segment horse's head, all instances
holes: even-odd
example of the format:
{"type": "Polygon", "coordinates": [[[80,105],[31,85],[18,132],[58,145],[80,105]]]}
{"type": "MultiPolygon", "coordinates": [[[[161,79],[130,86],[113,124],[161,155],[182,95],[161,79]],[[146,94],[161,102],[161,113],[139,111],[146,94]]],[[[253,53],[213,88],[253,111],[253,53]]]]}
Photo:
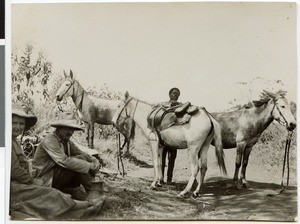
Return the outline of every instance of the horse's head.
{"type": "Polygon", "coordinates": [[[127,91],[124,96],[125,96],[124,99],[121,100],[115,113],[112,119],[113,124],[118,127],[119,126],[121,126],[121,122],[123,122],[127,120],[124,118],[129,118],[130,116],[128,112],[128,104],[131,100],[132,98],[129,97],[129,93],[127,91]]]}
{"type": "Polygon", "coordinates": [[[62,83],[56,94],[56,99],[57,101],[61,101],[65,98],[73,95],[75,91],[74,88],[75,88],[74,85],[76,80],[74,79],[72,70],[70,70],[70,74],[69,75],[64,71],[63,70],[65,78],[65,79],[62,83]]]}
{"type": "Polygon", "coordinates": [[[125,98],[122,100],[120,102],[114,116],[113,115],[112,121],[114,125],[115,125],[117,130],[125,136],[126,140],[133,139],[135,135],[135,123],[133,119],[133,118],[130,117],[130,107],[128,104],[131,100],[133,98],[130,98],[128,92],[125,93],[125,98]]]}
{"type": "Polygon", "coordinates": [[[290,106],[286,98],[285,99],[286,92],[284,91],[279,91],[276,93],[272,93],[265,90],[264,91],[264,96],[272,100],[273,105],[273,109],[271,113],[273,118],[280,123],[285,125],[288,130],[291,131],[295,129],[296,127],[296,123],[295,118],[291,112],[290,106]]]}

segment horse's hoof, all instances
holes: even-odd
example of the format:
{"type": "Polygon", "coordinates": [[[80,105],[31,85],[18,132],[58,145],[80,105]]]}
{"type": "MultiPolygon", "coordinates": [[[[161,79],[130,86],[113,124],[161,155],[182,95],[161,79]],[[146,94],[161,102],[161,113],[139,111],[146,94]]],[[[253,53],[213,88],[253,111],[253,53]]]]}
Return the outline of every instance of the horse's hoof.
{"type": "Polygon", "coordinates": [[[243,182],[243,187],[248,188],[250,188],[250,184],[247,182],[243,182]]]}
{"type": "Polygon", "coordinates": [[[163,186],[161,182],[157,182],[156,186],[158,187],[162,187],[163,186]]]}
{"type": "Polygon", "coordinates": [[[175,196],[178,198],[185,198],[186,197],[186,193],[183,193],[181,192],[175,196]]]}
{"type": "Polygon", "coordinates": [[[184,198],[185,196],[180,193],[175,196],[178,198],[184,198]]]}
{"type": "Polygon", "coordinates": [[[150,188],[150,190],[157,190],[157,188],[156,187],[151,185],[150,188]]]}
{"type": "Polygon", "coordinates": [[[237,190],[241,190],[242,188],[242,187],[241,183],[236,183],[235,186],[237,190]]]}
{"type": "Polygon", "coordinates": [[[199,193],[194,193],[194,191],[192,195],[191,195],[193,199],[195,199],[201,196],[200,195],[199,193]]]}
{"type": "Polygon", "coordinates": [[[127,152],[123,152],[122,155],[122,157],[127,158],[128,157],[129,158],[130,157],[130,153],[126,151],[127,152]]]}

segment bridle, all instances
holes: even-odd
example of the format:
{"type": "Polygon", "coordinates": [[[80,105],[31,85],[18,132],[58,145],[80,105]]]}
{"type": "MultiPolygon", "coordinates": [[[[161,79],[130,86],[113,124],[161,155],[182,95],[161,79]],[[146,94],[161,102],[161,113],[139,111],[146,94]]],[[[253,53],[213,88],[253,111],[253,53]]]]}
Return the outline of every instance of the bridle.
{"type": "Polygon", "coordinates": [[[70,82],[70,85],[66,91],[62,94],[61,98],[63,98],[73,85],[73,90],[72,97],[75,93],[75,89],[74,86],[75,80],[74,80],[70,82]]]}
{"type": "Polygon", "coordinates": [[[273,115],[275,107],[276,107],[277,111],[278,110],[280,117],[282,117],[287,128],[288,126],[288,122],[284,116],[277,103],[278,100],[283,98],[282,96],[281,98],[273,99],[274,104],[273,108],[271,112],[272,117],[280,123],[282,124],[284,122],[280,122],[282,121],[278,118],[279,119],[275,119],[273,115]]]}
{"type": "MultiPolygon", "coordinates": [[[[124,104],[123,108],[120,111],[118,115],[116,121],[115,119],[115,124],[116,126],[120,117],[123,112],[124,111],[125,111],[126,117],[126,118],[130,118],[130,115],[128,114],[127,107],[130,101],[134,99],[132,96],[130,99],[126,101],[124,100],[123,99],[124,104]]],[[[137,99],[136,100],[135,98],[136,102],[135,108],[132,115],[132,119],[134,119],[134,117],[138,104],[141,101],[137,99]]]]}
{"type": "MultiPolygon", "coordinates": [[[[75,103],[78,98],[81,97],[81,100],[79,104],[77,109],[80,111],[82,111],[82,106],[84,94],[84,90],[83,89],[82,93],[75,97],[75,89],[74,85],[76,80],[75,79],[71,81],[70,80],[70,85],[67,89],[61,96],[62,99],[67,93],[70,89],[72,86],[73,88],[73,94],[72,92],[71,96],[74,102],[75,103]]],[[[62,111],[63,111],[61,107],[58,108],[62,111]]]]}
{"type": "MultiPolygon", "coordinates": [[[[127,142],[126,139],[125,139],[123,144],[121,146],[120,133],[118,133],[117,136],[117,141],[118,151],[117,158],[118,170],[120,174],[124,177],[125,173],[124,167],[122,159],[122,154],[121,152],[127,142]],[[121,162],[122,172],[120,169],[120,164],[121,162]]],[[[131,118],[130,117],[127,110],[127,106],[129,103],[133,98],[130,98],[127,102],[123,101],[124,102],[124,106],[123,107],[120,111],[114,123],[115,127],[116,126],[118,125],[118,121],[120,117],[124,110],[127,118],[131,118]]],[[[136,99],[136,103],[134,111],[132,117],[132,119],[134,119],[134,115],[138,104],[139,102],[140,101],[136,99]]]]}
{"type": "MultiPolygon", "coordinates": [[[[291,141],[292,139],[293,131],[288,130],[288,134],[285,143],[285,150],[283,164],[282,172],[281,189],[279,193],[277,194],[280,194],[284,192],[286,188],[289,184],[289,176],[290,171],[289,164],[289,154],[291,141]],[[286,165],[287,167],[287,182],[286,186],[284,186],[283,179],[284,179],[285,169],[286,165]]],[[[279,97],[281,98],[273,99],[274,105],[271,113],[274,118],[273,113],[276,106],[277,111],[278,109],[279,114],[283,119],[285,123],[286,127],[288,127],[288,122],[284,116],[277,103],[278,100],[283,98],[284,97],[279,97]]],[[[283,123],[279,120],[281,119],[275,119],[281,124],[283,123]]]]}

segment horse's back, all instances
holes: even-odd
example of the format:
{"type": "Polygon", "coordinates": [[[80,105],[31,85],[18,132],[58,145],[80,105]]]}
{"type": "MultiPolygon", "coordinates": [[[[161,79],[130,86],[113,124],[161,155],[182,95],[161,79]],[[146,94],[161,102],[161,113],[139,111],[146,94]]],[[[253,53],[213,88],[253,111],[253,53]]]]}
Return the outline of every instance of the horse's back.
{"type": "Polygon", "coordinates": [[[162,138],[167,144],[179,149],[183,149],[188,147],[188,142],[193,142],[198,141],[203,138],[206,138],[209,134],[212,127],[212,125],[210,119],[204,110],[199,110],[196,114],[192,116],[189,122],[181,125],[174,125],[169,128],[164,130],[165,131],[160,132],[162,138]]]}
{"type": "Polygon", "coordinates": [[[117,100],[113,100],[103,99],[91,96],[90,99],[91,99],[91,103],[87,109],[88,112],[91,116],[94,121],[94,122],[105,125],[111,125],[112,123],[112,119],[118,107],[119,101],[117,100]]]}
{"type": "Polygon", "coordinates": [[[259,129],[259,127],[256,127],[254,122],[255,120],[255,115],[252,109],[246,109],[244,108],[239,110],[230,112],[218,113],[213,113],[213,115],[219,123],[221,127],[222,138],[223,148],[232,148],[236,147],[237,142],[245,142],[248,146],[253,145],[257,142],[258,138],[262,132],[259,129]]]}
{"type": "Polygon", "coordinates": [[[228,148],[232,148],[236,147],[236,141],[238,133],[238,132],[242,131],[239,129],[241,128],[240,123],[240,118],[243,116],[241,111],[233,111],[235,112],[216,113],[212,113],[213,116],[220,125],[222,138],[223,148],[227,149],[228,148]]]}

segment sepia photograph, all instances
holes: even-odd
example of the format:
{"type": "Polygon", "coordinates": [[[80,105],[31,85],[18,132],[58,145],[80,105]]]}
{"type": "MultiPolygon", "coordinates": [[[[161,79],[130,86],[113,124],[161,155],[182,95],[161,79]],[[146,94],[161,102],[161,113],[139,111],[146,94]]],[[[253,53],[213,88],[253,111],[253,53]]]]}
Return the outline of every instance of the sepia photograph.
{"type": "Polygon", "coordinates": [[[6,144],[6,169],[8,173],[6,216],[8,221],[132,221],[236,221],[297,222],[297,212],[297,6],[295,2],[101,2],[7,1],[9,12],[10,26],[6,35],[10,59],[6,75],[9,85],[11,127],[5,129],[11,144],[6,144]]]}

